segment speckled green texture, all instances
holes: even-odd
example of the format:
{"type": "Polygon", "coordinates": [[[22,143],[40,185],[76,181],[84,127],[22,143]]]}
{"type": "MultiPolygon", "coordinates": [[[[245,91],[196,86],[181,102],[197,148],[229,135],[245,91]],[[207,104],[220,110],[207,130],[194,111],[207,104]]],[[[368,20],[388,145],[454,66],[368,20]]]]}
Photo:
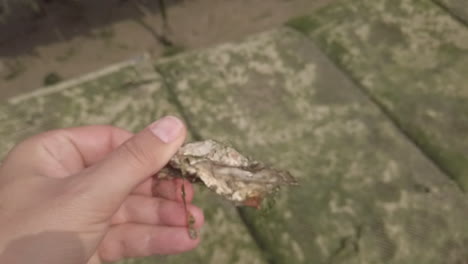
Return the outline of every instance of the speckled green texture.
{"type": "MultiPolygon", "coordinates": [[[[2,157],[10,147],[23,138],[41,132],[52,129],[74,126],[96,124],[112,124],[133,131],[138,131],[156,119],[167,114],[178,115],[178,109],[174,106],[160,77],[148,61],[141,61],[113,70],[104,70],[105,74],[97,73],[87,77],[88,81],[79,81],[44,89],[34,93],[15,98],[0,107],[0,138],[0,153],[2,157]]],[[[155,263],[204,263],[208,264],[229,263],[241,264],[246,263],[265,264],[261,251],[257,247],[233,206],[221,201],[210,192],[197,189],[195,203],[204,209],[206,222],[201,234],[203,242],[195,251],[175,256],[160,257],[143,259],[135,259],[119,262],[144,264],[155,263]]]]}
{"type": "MultiPolygon", "coordinates": [[[[382,106],[401,128],[432,159],[466,191],[468,188],[468,29],[431,1],[421,0],[360,0],[356,1],[341,1],[307,17],[291,21],[289,25],[305,33],[368,93],[376,102],[382,106]]],[[[457,1],[463,6],[460,10],[466,9],[467,1],[457,1]]]]}
{"type": "Polygon", "coordinates": [[[66,84],[44,89],[32,94],[13,98],[3,106],[5,110],[0,110],[1,134],[3,139],[0,144],[0,155],[4,154],[13,144],[26,137],[34,134],[52,129],[74,126],[104,124],[113,124],[133,131],[137,131],[157,118],[165,114],[177,114],[177,110],[165,98],[165,91],[161,85],[160,78],[146,62],[121,68],[117,71],[92,78],[88,81],[66,84]]]}
{"type": "MultiPolygon", "coordinates": [[[[119,264],[180,263],[242,263],[255,264],[316,263],[320,264],[365,263],[415,264],[465,263],[468,258],[468,199],[460,188],[468,185],[468,86],[468,32],[463,25],[430,0],[343,0],[312,15],[294,19],[288,25],[296,30],[282,28],[257,35],[241,42],[231,43],[207,50],[178,55],[156,63],[156,70],[146,59],[90,76],[86,80],[62,84],[19,97],[0,105],[0,156],[24,137],[54,128],[91,124],[110,124],[137,131],[162,115],[173,114],[183,117],[189,126],[192,139],[210,138],[230,142],[240,150],[272,165],[289,170],[299,178],[300,186],[286,189],[277,196],[273,207],[266,211],[240,210],[241,220],[236,209],[207,190],[197,190],[196,203],[205,210],[206,225],[202,232],[203,243],[197,250],[176,256],[126,260],[119,264]],[[456,185],[448,176],[458,180],[456,185]]],[[[450,3],[463,3],[453,0],[440,0],[451,11],[450,3]]],[[[462,19],[463,5],[456,15],[462,19]]]]}
{"type": "Polygon", "coordinates": [[[272,263],[460,263],[468,259],[468,201],[460,189],[434,166],[345,75],[340,72],[316,46],[302,34],[286,29],[279,29],[250,38],[245,42],[226,44],[210,50],[181,56],[158,64],[157,68],[176,97],[191,128],[202,138],[211,138],[230,142],[239,149],[259,159],[291,171],[300,181],[300,187],[286,189],[278,195],[275,206],[269,211],[242,210],[242,214],[272,263]]]}

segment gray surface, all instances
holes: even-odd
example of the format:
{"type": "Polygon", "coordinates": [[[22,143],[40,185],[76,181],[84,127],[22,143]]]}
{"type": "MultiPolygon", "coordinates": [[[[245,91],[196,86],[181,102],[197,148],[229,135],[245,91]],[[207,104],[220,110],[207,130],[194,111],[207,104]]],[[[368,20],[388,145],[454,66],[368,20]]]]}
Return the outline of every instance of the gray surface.
{"type": "Polygon", "coordinates": [[[467,259],[468,229],[465,224],[468,214],[468,202],[462,192],[406,139],[379,109],[308,40],[299,33],[281,29],[254,37],[245,42],[228,44],[207,51],[186,55],[157,65],[168,85],[172,89],[185,113],[186,120],[199,137],[231,141],[234,145],[259,159],[289,170],[300,179],[300,187],[287,190],[278,197],[275,206],[266,218],[254,210],[241,211],[273,263],[454,263],[467,259]]]}
{"type": "Polygon", "coordinates": [[[449,12],[459,19],[463,23],[468,25],[468,2],[465,0],[433,0],[435,3],[441,5],[441,7],[447,9],[448,13],[449,12]]]}
{"type": "Polygon", "coordinates": [[[122,263],[354,263],[464,263],[468,257],[468,199],[459,187],[465,185],[467,134],[466,85],[468,34],[463,26],[430,1],[416,0],[357,0],[343,1],[304,18],[294,20],[291,25],[306,34],[282,28],[260,34],[246,40],[178,56],[156,63],[156,69],[146,60],[134,61],[96,73],[85,78],[12,99],[0,107],[0,154],[4,153],[20,139],[49,129],[88,124],[111,124],[136,131],[166,113],[182,116],[190,127],[191,139],[212,138],[229,142],[258,159],[290,171],[300,179],[300,186],[284,190],[276,197],[274,205],[266,211],[241,210],[239,215],[235,208],[205,190],[198,190],[196,203],[205,209],[206,219],[202,245],[195,251],[177,256],[129,260],[122,263]],[[436,165],[450,173],[445,175],[436,165]]]}
{"type": "MultiPolygon", "coordinates": [[[[97,124],[112,124],[133,131],[138,131],[161,116],[169,114],[178,115],[178,109],[172,104],[166,89],[161,81],[161,77],[154,71],[152,66],[147,60],[143,60],[110,67],[101,71],[74,81],[19,97],[14,98],[0,108],[0,135],[2,139],[0,143],[0,153],[4,154],[14,143],[25,137],[51,129],[73,126],[97,124]]],[[[252,239],[234,207],[223,202],[206,190],[197,190],[195,203],[204,209],[206,221],[206,225],[202,231],[203,244],[195,251],[175,256],[162,257],[123,261],[121,263],[136,263],[140,264],[159,263],[248,263],[261,264],[265,263],[260,251],[252,239]]]]}
{"type": "Polygon", "coordinates": [[[322,50],[363,88],[398,124],[422,149],[433,160],[464,189],[468,189],[468,28],[456,21],[442,9],[430,1],[422,0],[358,0],[356,1],[341,1],[309,16],[291,21],[290,25],[304,32],[319,45],[322,50]]]}

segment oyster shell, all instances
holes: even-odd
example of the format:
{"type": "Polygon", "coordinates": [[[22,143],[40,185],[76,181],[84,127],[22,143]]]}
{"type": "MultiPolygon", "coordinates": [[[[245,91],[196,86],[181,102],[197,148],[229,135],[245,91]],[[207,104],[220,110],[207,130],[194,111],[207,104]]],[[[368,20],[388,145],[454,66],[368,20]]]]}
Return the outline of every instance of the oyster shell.
{"type": "Polygon", "coordinates": [[[259,207],[262,200],[265,196],[274,192],[284,185],[288,185],[297,184],[296,180],[289,172],[268,167],[257,161],[247,158],[231,147],[213,140],[207,140],[187,144],[181,147],[168,164],[157,176],[158,178],[177,177],[184,177],[193,181],[200,181],[209,188],[221,196],[233,202],[237,205],[242,205],[255,207],[259,207]]]}

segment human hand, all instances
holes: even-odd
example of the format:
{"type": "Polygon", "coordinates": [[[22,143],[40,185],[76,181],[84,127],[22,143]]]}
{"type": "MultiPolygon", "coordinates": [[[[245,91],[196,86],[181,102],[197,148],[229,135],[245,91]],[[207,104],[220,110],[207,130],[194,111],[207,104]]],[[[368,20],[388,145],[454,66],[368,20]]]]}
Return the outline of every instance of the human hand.
{"type": "MultiPolygon", "coordinates": [[[[160,254],[172,254],[186,251],[198,246],[199,240],[190,239],[186,226],[186,217],[181,194],[181,185],[185,185],[186,200],[190,203],[193,196],[193,189],[189,182],[184,183],[182,179],[160,182],[152,192],[152,176],[167,163],[184,141],[187,132],[181,121],[173,117],[164,117],[136,135],[118,128],[109,126],[93,126],[64,129],[47,132],[30,138],[17,145],[8,155],[0,166],[0,263],[17,264],[45,263],[50,264],[92,264],[115,261],[127,257],[136,257],[160,254]]],[[[188,208],[195,219],[198,229],[203,223],[203,212],[189,203],[188,208]]]]}

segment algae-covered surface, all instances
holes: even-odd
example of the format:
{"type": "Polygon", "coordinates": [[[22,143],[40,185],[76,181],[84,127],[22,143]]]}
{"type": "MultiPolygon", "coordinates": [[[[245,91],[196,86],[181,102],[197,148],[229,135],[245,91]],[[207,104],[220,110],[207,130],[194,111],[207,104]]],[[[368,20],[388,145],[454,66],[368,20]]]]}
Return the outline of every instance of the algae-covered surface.
{"type": "MultiPolygon", "coordinates": [[[[451,177],[459,184],[462,189],[468,190],[468,83],[466,75],[468,71],[468,28],[454,18],[442,8],[430,1],[420,0],[360,0],[356,1],[342,1],[310,15],[292,20],[289,25],[305,33],[342,69],[354,79],[376,103],[381,105],[386,112],[413,141],[451,177]]],[[[466,8],[466,1],[457,1],[462,5],[466,8]]]]}
{"type": "MultiPolygon", "coordinates": [[[[448,4],[444,8],[428,0],[342,0],[310,15],[291,20],[287,28],[279,28],[235,42],[179,55],[155,62],[148,58],[123,63],[78,79],[14,98],[0,105],[0,155],[23,138],[49,129],[90,124],[111,124],[136,132],[166,113],[184,118],[190,133],[189,140],[213,139],[229,143],[242,153],[280,169],[289,170],[298,180],[298,186],[285,188],[262,210],[238,209],[209,190],[197,188],[195,203],[204,209],[206,224],[201,233],[202,243],[198,249],[181,255],[125,260],[120,264],[179,263],[334,263],[429,263],[464,263],[468,258],[468,199],[462,189],[468,187],[468,107],[468,32],[459,15],[454,16],[448,4]]],[[[447,3],[462,3],[454,0],[441,1],[447,3]]]]}
{"type": "Polygon", "coordinates": [[[460,22],[466,24],[464,25],[468,25],[468,3],[464,0],[433,0],[436,4],[440,5],[442,8],[446,9],[447,12],[451,14],[456,18],[460,20],[460,22]]]}
{"type": "Polygon", "coordinates": [[[468,201],[457,185],[437,169],[347,77],[310,41],[299,33],[284,29],[280,29],[256,36],[244,42],[228,44],[203,52],[186,55],[158,64],[157,68],[176,97],[192,130],[201,138],[215,138],[228,141],[259,159],[289,170],[299,178],[300,187],[290,188],[277,198],[275,206],[264,217],[254,210],[241,210],[242,215],[273,263],[440,263],[446,261],[453,263],[467,259],[468,230],[466,223],[468,201]]]}
{"type": "MultiPolygon", "coordinates": [[[[152,65],[146,59],[116,65],[74,81],[42,90],[35,93],[14,98],[0,108],[0,134],[2,139],[0,143],[0,151],[2,155],[15,143],[25,137],[48,130],[73,126],[97,124],[110,124],[134,131],[138,131],[156,119],[167,114],[178,115],[178,111],[170,99],[159,75],[153,69],[152,65]]],[[[197,250],[184,254],[173,256],[127,260],[120,263],[137,263],[142,264],[155,263],[247,263],[264,264],[261,251],[257,247],[233,206],[222,201],[206,190],[197,190],[196,198],[194,203],[204,209],[206,223],[201,233],[203,243],[197,250]]]]}

